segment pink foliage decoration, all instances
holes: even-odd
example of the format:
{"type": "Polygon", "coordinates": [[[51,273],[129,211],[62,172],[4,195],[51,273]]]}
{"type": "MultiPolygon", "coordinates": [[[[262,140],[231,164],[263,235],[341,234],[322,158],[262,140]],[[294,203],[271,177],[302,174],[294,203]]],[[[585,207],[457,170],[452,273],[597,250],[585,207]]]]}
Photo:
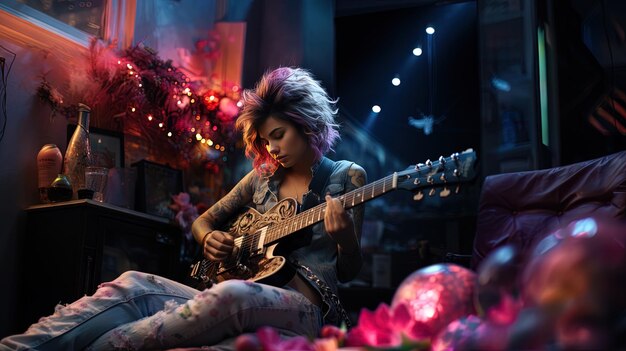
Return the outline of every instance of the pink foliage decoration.
{"type": "Polygon", "coordinates": [[[175,212],[174,221],[181,229],[183,237],[180,256],[181,261],[186,261],[190,262],[195,259],[201,247],[196,243],[191,231],[192,224],[199,215],[199,212],[196,206],[191,202],[191,197],[188,193],[182,192],[176,195],[172,195],[172,203],[169,207],[175,212]]]}
{"type": "Polygon", "coordinates": [[[119,52],[93,38],[87,55],[69,70],[65,81],[55,85],[44,74],[37,91],[38,96],[52,108],[52,115],[61,114],[70,117],[76,116],[77,103],[84,103],[91,107],[93,125],[123,125],[124,132],[141,136],[147,144],[158,148],[167,145],[187,162],[180,165],[185,166],[192,162],[208,163],[207,169],[215,169],[211,164],[222,164],[225,154],[235,149],[234,121],[239,112],[240,87],[235,84],[209,79],[193,80],[180,69],[174,66],[170,60],[164,61],[152,49],[140,44],[119,52]]]}

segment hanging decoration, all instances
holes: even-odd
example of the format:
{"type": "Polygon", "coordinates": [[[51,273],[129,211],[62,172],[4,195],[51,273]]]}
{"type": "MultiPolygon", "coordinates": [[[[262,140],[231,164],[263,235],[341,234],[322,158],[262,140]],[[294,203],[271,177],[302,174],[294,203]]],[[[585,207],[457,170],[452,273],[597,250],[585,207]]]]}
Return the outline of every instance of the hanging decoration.
{"type": "Polygon", "coordinates": [[[44,75],[37,91],[38,96],[52,108],[51,117],[59,114],[69,117],[76,116],[78,104],[83,103],[91,107],[94,124],[104,125],[117,123],[123,125],[124,132],[137,135],[152,146],[173,149],[175,154],[182,156],[179,167],[187,167],[192,163],[203,163],[208,170],[219,171],[219,165],[226,161],[228,155],[235,147],[234,122],[241,107],[239,86],[213,78],[198,80],[191,78],[169,60],[162,60],[155,51],[141,44],[121,51],[92,38],[87,57],[76,68],[69,70],[67,82],[55,87],[44,75]]]}
{"type": "Polygon", "coordinates": [[[428,110],[426,114],[419,112],[419,118],[411,116],[408,117],[408,124],[417,129],[421,129],[426,136],[432,134],[434,125],[439,124],[447,117],[444,115],[438,117],[434,115],[433,106],[434,97],[436,90],[436,68],[434,58],[435,54],[434,37],[434,28],[428,27],[426,30],[427,34],[428,74],[428,110]]]}

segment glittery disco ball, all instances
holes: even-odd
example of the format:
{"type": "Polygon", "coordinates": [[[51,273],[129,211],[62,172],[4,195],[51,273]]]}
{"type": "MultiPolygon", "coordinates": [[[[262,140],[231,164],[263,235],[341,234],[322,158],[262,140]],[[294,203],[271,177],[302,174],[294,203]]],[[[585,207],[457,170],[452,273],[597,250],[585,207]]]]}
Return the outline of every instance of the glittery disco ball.
{"type": "Polygon", "coordinates": [[[473,298],[476,278],[475,273],[470,270],[454,264],[436,264],[415,271],[402,282],[396,291],[392,301],[392,307],[402,304],[406,304],[412,316],[414,321],[423,323],[428,329],[427,334],[433,337],[451,322],[462,317],[475,313],[473,298]]]}

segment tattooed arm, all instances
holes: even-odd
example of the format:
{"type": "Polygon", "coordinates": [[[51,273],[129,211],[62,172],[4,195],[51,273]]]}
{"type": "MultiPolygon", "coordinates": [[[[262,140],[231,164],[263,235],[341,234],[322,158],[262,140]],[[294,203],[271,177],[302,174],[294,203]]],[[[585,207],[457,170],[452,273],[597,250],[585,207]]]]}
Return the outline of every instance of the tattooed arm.
{"type": "Polygon", "coordinates": [[[195,239],[203,248],[203,253],[205,257],[211,260],[217,261],[225,259],[232,252],[234,245],[234,237],[228,233],[215,229],[221,224],[230,219],[244,207],[251,202],[254,190],[256,175],[254,170],[249,173],[226,195],[197,218],[192,225],[192,233],[195,239]]]}
{"type": "MultiPolygon", "coordinates": [[[[362,256],[360,244],[364,212],[364,205],[362,204],[347,211],[347,215],[351,218],[349,229],[342,237],[336,236],[338,254],[337,263],[337,272],[339,281],[344,282],[352,280],[359,272],[362,266],[362,256]]],[[[357,164],[353,164],[349,170],[345,188],[345,193],[349,192],[366,184],[367,180],[367,176],[365,170],[357,164]]]]}

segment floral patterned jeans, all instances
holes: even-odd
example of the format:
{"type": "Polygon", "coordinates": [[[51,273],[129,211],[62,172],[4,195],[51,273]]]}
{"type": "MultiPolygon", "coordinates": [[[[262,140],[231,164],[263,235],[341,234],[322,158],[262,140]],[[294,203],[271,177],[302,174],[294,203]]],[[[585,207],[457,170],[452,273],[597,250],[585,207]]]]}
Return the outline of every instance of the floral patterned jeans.
{"type": "Polygon", "coordinates": [[[262,326],[271,326],[280,330],[283,335],[305,335],[315,338],[322,324],[321,310],[298,292],[246,281],[231,280],[223,282],[203,291],[199,291],[162,277],[129,270],[113,281],[101,284],[93,296],[86,296],[66,306],[59,305],[53,315],[42,318],[23,334],[6,337],[0,343],[0,349],[75,350],[116,350],[162,349],[216,344],[245,332],[252,332],[262,326]]]}

